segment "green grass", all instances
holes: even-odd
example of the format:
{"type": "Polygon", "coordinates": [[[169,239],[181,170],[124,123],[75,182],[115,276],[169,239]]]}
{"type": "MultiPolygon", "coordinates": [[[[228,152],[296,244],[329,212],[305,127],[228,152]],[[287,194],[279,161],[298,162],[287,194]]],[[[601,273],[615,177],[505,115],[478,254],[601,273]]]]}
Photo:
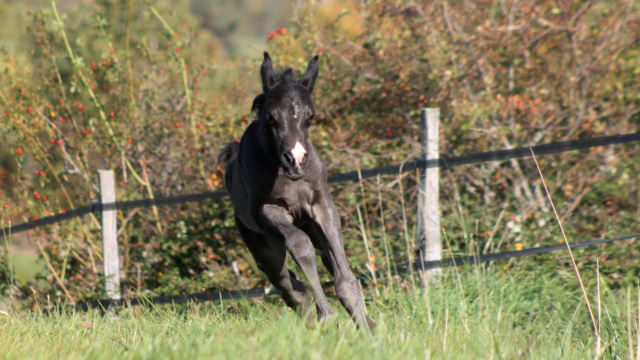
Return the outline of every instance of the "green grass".
{"type": "MultiPolygon", "coordinates": [[[[596,358],[596,340],[586,308],[572,274],[555,274],[551,277],[534,274],[513,274],[478,271],[468,268],[458,276],[453,272],[446,273],[439,285],[430,285],[428,290],[410,286],[410,282],[399,281],[381,288],[381,294],[373,299],[369,293],[368,311],[378,325],[371,336],[356,330],[335,299],[333,304],[339,315],[323,326],[309,328],[277,298],[244,301],[123,309],[114,314],[102,315],[99,311],[47,315],[41,311],[22,313],[9,311],[8,315],[0,315],[0,358],[17,359],[35,358],[88,359],[124,358],[129,359],[245,359],[249,358],[338,359],[560,359],[579,359],[596,358]]],[[[637,311],[636,296],[604,289],[601,294],[602,308],[601,331],[604,347],[601,358],[627,358],[636,345],[637,311]],[[632,331],[630,338],[627,329],[632,331]]],[[[597,311],[595,286],[589,285],[592,304],[597,311]]]]}

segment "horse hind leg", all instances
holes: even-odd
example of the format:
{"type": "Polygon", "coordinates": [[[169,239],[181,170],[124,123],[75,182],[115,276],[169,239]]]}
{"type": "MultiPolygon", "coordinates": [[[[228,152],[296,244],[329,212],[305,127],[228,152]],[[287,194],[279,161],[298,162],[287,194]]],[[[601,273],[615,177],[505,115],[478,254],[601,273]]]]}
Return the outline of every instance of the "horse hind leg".
{"type": "Polygon", "coordinates": [[[313,314],[310,314],[311,301],[303,284],[296,278],[294,273],[286,268],[288,257],[285,246],[280,242],[269,241],[262,235],[252,231],[244,226],[236,216],[236,224],[243,239],[257,264],[259,269],[264,273],[272,284],[282,292],[282,297],[286,304],[304,318],[310,323],[314,321],[313,314]]]}

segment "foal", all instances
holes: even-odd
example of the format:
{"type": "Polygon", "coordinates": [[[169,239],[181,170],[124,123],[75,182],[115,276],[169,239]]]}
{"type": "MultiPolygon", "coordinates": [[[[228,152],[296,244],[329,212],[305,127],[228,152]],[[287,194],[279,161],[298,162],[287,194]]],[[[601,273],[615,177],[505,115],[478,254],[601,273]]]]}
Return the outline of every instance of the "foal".
{"type": "Polygon", "coordinates": [[[298,80],[290,67],[279,73],[274,72],[270,56],[265,51],[261,71],[263,93],[255,98],[252,109],[259,116],[247,128],[240,141],[229,142],[219,153],[218,163],[226,166],[225,185],[231,195],[237,228],[260,269],[274,286],[282,291],[282,296],[287,305],[303,316],[307,315],[311,303],[304,286],[287,267],[288,253],[301,269],[315,299],[318,318],[321,322],[334,314],[323,292],[316,267],[315,248],[322,252],[321,260],[335,279],[335,287],[339,300],[359,327],[370,329],[376,324],[366,315],[362,293],[358,281],[352,273],[343,246],[340,219],[327,185],[327,171],[320,154],[308,140],[308,132],[315,114],[311,96],[318,73],[318,56],[312,57],[304,76],[298,80]]]}

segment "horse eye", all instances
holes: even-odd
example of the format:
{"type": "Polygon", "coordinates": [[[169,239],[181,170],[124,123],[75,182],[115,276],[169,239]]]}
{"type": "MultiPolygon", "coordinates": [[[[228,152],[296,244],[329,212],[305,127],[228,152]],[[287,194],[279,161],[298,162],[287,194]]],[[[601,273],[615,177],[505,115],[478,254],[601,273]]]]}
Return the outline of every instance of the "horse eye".
{"type": "Polygon", "coordinates": [[[270,126],[272,126],[276,125],[276,119],[270,114],[268,114],[267,117],[267,121],[270,126]]]}
{"type": "Polygon", "coordinates": [[[314,114],[313,114],[309,116],[307,120],[310,125],[312,123],[315,116],[314,114]]]}

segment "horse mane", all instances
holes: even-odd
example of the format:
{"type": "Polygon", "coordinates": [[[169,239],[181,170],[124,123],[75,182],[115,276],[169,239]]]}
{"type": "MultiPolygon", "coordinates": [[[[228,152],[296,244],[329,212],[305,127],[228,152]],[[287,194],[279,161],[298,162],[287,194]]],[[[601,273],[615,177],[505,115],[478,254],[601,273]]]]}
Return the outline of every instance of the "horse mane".
{"type": "MultiPolygon", "coordinates": [[[[292,68],[288,67],[276,74],[277,81],[274,87],[283,82],[297,83],[298,80],[293,72],[292,68]]],[[[251,109],[251,111],[256,113],[259,116],[263,106],[266,99],[266,96],[263,92],[254,98],[251,109]]]]}

